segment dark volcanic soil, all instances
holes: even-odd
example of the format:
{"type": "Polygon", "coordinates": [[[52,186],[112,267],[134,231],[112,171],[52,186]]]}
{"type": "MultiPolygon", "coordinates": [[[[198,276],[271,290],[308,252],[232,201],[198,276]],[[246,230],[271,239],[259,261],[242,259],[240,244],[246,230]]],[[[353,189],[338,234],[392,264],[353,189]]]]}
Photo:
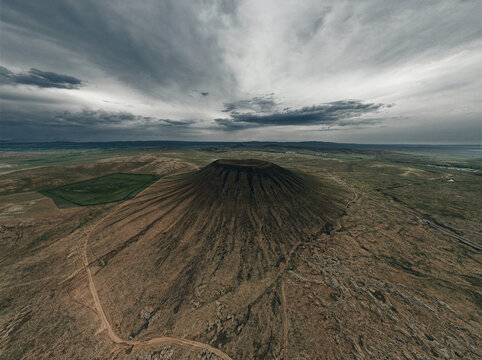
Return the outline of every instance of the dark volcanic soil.
{"type": "MultiPolygon", "coordinates": [[[[247,351],[252,351],[254,340],[266,345],[271,358],[281,348],[282,324],[279,295],[275,291],[276,282],[284,269],[289,252],[301,243],[315,239],[324,231],[331,228],[333,221],[343,213],[344,206],[331,193],[325,193],[323,185],[313,179],[265,161],[249,159],[245,160],[217,160],[199,171],[174,179],[161,181],[152,188],[152,192],[137,199],[106,221],[90,243],[91,249],[102,266],[97,271],[96,281],[103,290],[100,295],[106,303],[112,322],[118,324],[118,332],[125,338],[140,338],[165,331],[171,334],[183,335],[187,330],[190,338],[202,340],[224,348],[231,341],[247,351]],[[232,314],[228,335],[215,329],[207,329],[219,316],[220,311],[232,314]]],[[[241,358],[249,358],[254,354],[246,353],[241,358]]]]}
{"type": "Polygon", "coordinates": [[[255,205],[262,206],[279,202],[294,202],[301,197],[306,198],[309,194],[309,188],[299,176],[288,170],[269,162],[253,159],[240,160],[222,159],[214,162],[194,174],[186,182],[186,186],[191,188],[192,194],[204,204],[216,203],[221,206],[244,205],[255,205]]]}

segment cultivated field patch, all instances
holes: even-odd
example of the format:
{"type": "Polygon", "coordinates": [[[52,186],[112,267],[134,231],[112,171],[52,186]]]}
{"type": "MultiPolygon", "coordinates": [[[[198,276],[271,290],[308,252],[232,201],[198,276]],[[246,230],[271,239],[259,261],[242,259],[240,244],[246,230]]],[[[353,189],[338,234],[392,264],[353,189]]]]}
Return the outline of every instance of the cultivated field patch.
{"type": "Polygon", "coordinates": [[[140,191],[159,179],[159,177],[151,174],[138,174],[116,173],[70,184],[46,190],[40,191],[42,194],[52,198],[59,208],[73,205],[82,206],[86,206],[95,205],[119,201],[134,197],[140,191]]]}

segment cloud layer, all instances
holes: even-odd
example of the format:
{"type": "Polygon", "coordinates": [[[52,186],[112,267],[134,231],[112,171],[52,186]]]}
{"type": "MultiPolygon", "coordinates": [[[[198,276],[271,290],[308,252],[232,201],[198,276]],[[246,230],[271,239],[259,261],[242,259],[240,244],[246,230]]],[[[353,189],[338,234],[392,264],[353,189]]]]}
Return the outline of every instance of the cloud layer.
{"type": "Polygon", "coordinates": [[[236,110],[239,105],[227,104],[224,111],[229,113],[230,119],[224,118],[215,119],[217,123],[227,128],[236,130],[241,128],[250,127],[275,126],[326,125],[331,125],[336,124],[340,126],[348,126],[356,124],[373,124],[377,122],[372,119],[358,119],[366,114],[374,114],[384,107],[383,104],[363,103],[357,100],[349,100],[337,101],[325,104],[303,107],[299,109],[270,112],[273,108],[275,103],[266,105],[264,101],[260,101],[260,98],[255,98],[251,100],[240,102],[242,104],[254,105],[255,108],[260,108],[261,112],[239,112],[236,110]]]}
{"type": "Polygon", "coordinates": [[[156,139],[161,135],[168,139],[180,131],[191,134],[189,128],[194,121],[177,121],[137,115],[126,112],[117,112],[85,110],[79,112],[63,111],[64,112],[29,114],[28,112],[2,111],[2,129],[8,133],[18,133],[17,141],[78,141],[78,137],[89,135],[89,140],[103,141],[118,140],[132,140],[132,136],[142,137],[146,139],[156,139]],[[18,123],[18,118],[23,118],[22,122],[18,123]],[[152,137],[146,137],[146,134],[152,134],[152,137]]]}
{"type": "Polygon", "coordinates": [[[63,0],[3,0],[0,15],[0,139],[12,141],[23,139],[87,140],[102,137],[106,139],[261,140],[313,140],[363,142],[473,143],[481,140],[482,28],[480,24],[481,1],[423,1],[369,0],[361,2],[346,0],[269,0],[165,1],[147,0],[140,4],[125,0],[115,2],[63,0]]]}
{"type": "Polygon", "coordinates": [[[66,75],[59,74],[52,72],[45,72],[34,68],[30,69],[28,73],[14,73],[6,68],[1,66],[0,67],[0,84],[10,84],[33,85],[42,88],[53,88],[74,89],[78,89],[82,85],[82,81],[74,77],[66,75]]]}

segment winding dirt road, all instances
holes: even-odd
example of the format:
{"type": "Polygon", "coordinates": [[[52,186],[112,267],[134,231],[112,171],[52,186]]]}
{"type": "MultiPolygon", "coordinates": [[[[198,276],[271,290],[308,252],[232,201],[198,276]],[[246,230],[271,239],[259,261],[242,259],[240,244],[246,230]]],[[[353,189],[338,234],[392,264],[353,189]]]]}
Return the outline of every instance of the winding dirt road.
{"type": "Polygon", "coordinates": [[[188,346],[206,350],[216,355],[223,360],[233,360],[230,356],[218,349],[208,344],[196,341],[175,336],[161,336],[143,340],[126,340],[119,337],[112,328],[101,303],[98,294],[89,265],[89,262],[87,254],[88,246],[88,242],[93,231],[104,221],[125,206],[128,203],[124,203],[118,207],[113,211],[96,223],[92,227],[85,236],[84,244],[82,254],[84,268],[88,278],[90,290],[95,304],[95,308],[102,324],[102,328],[106,330],[109,337],[113,343],[133,347],[161,344],[172,344],[188,346]]]}
{"type": "MultiPolygon", "coordinates": [[[[188,339],[175,336],[160,336],[142,340],[129,340],[123,339],[116,334],[111,325],[107,317],[99,297],[91,271],[89,267],[89,262],[87,254],[89,239],[96,228],[108,218],[120,210],[130,202],[126,201],[96,223],[92,226],[85,236],[82,252],[83,265],[89,282],[89,286],[94,302],[96,311],[102,323],[101,329],[105,330],[113,343],[130,347],[135,347],[162,344],[173,344],[192,347],[206,350],[216,355],[223,360],[233,360],[229,355],[218,349],[208,344],[188,339]]],[[[292,257],[297,248],[302,244],[307,245],[312,242],[297,242],[287,254],[284,269],[280,270],[277,278],[281,280],[281,297],[283,312],[283,356],[285,360],[288,360],[288,324],[287,305],[284,282],[282,278],[283,273],[285,272],[292,257]]],[[[357,191],[350,187],[354,193],[355,197],[345,206],[347,207],[352,203],[357,200],[358,196],[357,191]]],[[[80,272],[76,271],[66,279],[61,282],[62,283],[76,276],[80,272]]],[[[149,188],[145,188],[136,198],[140,195],[149,188]]]]}
{"type": "Polygon", "coordinates": [[[284,282],[282,279],[281,284],[281,294],[282,298],[283,316],[284,339],[283,346],[284,360],[288,360],[288,327],[287,306],[286,298],[285,293],[284,282]]]}

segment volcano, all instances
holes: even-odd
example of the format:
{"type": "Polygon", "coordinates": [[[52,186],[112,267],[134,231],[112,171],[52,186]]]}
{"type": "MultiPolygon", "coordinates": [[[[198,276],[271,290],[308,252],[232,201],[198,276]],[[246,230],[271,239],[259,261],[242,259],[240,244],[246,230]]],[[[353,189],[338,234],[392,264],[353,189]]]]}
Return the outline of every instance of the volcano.
{"type": "Polygon", "coordinates": [[[301,178],[288,170],[269,162],[253,159],[242,160],[222,159],[214,162],[193,175],[186,183],[204,203],[217,203],[226,205],[241,204],[259,205],[281,201],[289,201],[306,192],[307,188],[301,178]]]}
{"type": "MultiPolygon", "coordinates": [[[[253,159],[236,160],[220,159],[195,172],[162,179],[148,190],[121,207],[100,225],[92,235],[89,246],[90,256],[97,267],[94,273],[100,297],[106,306],[109,318],[123,338],[142,339],[161,332],[188,336],[222,347],[235,347],[244,342],[251,343],[243,349],[253,349],[252,341],[264,341],[273,348],[281,348],[282,331],[278,282],[281,272],[285,270],[291,253],[298,246],[318,238],[332,229],[334,221],[343,213],[344,207],[332,191],[327,191],[323,183],[313,177],[286,169],[270,162],[253,159]]],[[[250,358],[253,354],[244,353],[241,358],[250,358]]]]}
{"type": "Polygon", "coordinates": [[[318,194],[317,190],[302,177],[291,171],[269,162],[252,159],[243,160],[221,159],[214,162],[197,172],[179,184],[182,197],[189,199],[193,210],[200,211],[207,210],[211,216],[219,210],[226,215],[234,217],[247,216],[251,219],[253,224],[267,225],[269,219],[276,224],[276,218],[287,220],[291,217],[293,221],[300,216],[310,215],[311,210],[304,205],[319,207],[314,204],[327,205],[318,194]],[[293,214],[294,209],[299,215],[293,214]]]}

